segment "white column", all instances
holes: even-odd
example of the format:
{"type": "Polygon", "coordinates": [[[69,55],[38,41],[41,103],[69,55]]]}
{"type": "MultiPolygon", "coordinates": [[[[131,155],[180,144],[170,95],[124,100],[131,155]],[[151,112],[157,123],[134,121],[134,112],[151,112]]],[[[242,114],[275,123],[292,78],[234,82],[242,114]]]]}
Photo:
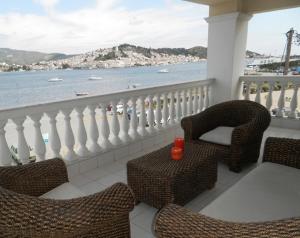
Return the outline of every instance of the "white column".
{"type": "Polygon", "coordinates": [[[123,144],[128,144],[130,141],[130,137],[128,133],[129,131],[129,127],[128,110],[128,99],[124,99],[122,100],[123,108],[123,112],[121,120],[121,125],[120,134],[119,134],[121,141],[122,139],[123,144]]]}
{"type": "Polygon", "coordinates": [[[130,115],[130,122],[129,135],[132,140],[137,140],[139,137],[139,135],[137,131],[138,125],[138,121],[136,109],[136,103],[137,99],[135,98],[131,98],[132,108],[132,113],[130,115]]]}
{"type": "Polygon", "coordinates": [[[273,102],[273,91],[274,83],[272,82],[270,83],[269,84],[269,90],[266,102],[266,107],[271,113],[271,109],[273,102]]]}
{"type": "Polygon", "coordinates": [[[148,126],[149,124],[148,130],[149,134],[153,134],[155,132],[154,127],[154,116],[153,101],[153,97],[154,96],[150,95],[148,97],[149,106],[148,107],[147,116],[148,126]]]}
{"type": "Polygon", "coordinates": [[[65,144],[67,148],[67,151],[65,155],[65,159],[68,160],[72,160],[76,158],[76,153],[75,155],[74,149],[75,141],[73,131],[71,125],[71,119],[70,115],[73,110],[71,109],[63,109],[62,112],[64,114],[65,126],[65,144]]]}
{"type": "Polygon", "coordinates": [[[217,79],[213,86],[212,99],[211,105],[237,98],[240,94],[239,77],[244,74],[243,69],[244,71],[247,41],[248,23],[252,16],[238,12],[222,15],[209,17],[205,20],[209,23],[208,40],[208,70],[207,77],[217,79]]]}
{"type": "Polygon", "coordinates": [[[1,120],[0,123],[0,165],[3,166],[8,166],[12,164],[11,155],[9,148],[7,144],[6,138],[5,136],[5,132],[4,128],[7,122],[7,120],[1,120]]]}
{"type": "Polygon", "coordinates": [[[182,116],[181,103],[181,92],[179,89],[176,94],[176,120],[179,124],[181,121],[182,116]]]}
{"type": "Polygon", "coordinates": [[[210,89],[209,87],[211,87],[207,85],[205,88],[205,98],[204,105],[206,110],[210,105],[210,91],[209,93],[210,89]]]}
{"type": "Polygon", "coordinates": [[[246,86],[245,99],[246,100],[250,100],[250,90],[251,82],[244,82],[245,86],[246,86]]]}
{"type": "Polygon", "coordinates": [[[79,148],[77,152],[78,155],[82,157],[89,155],[89,152],[86,146],[87,140],[87,135],[85,127],[83,118],[84,118],[83,112],[85,109],[85,107],[78,107],[76,108],[78,119],[78,136],[79,148]]]}
{"type": "Polygon", "coordinates": [[[56,119],[58,112],[52,111],[53,112],[48,112],[46,113],[50,120],[50,130],[49,141],[52,151],[54,159],[55,158],[61,158],[60,152],[61,148],[61,142],[58,134],[57,127],[57,123],[56,119]]]}
{"type": "Polygon", "coordinates": [[[187,116],[187,99],[186,90],[184,89],[182,93],[182,116],[185,117],[187,116]]]}
{"type": "Polygon", "coordinates": [[[192,99],[192,89],[189,89],[188,92],[188,104],[187,113],[189,116],[192,115],[192,106],[193,108],[192,99]]]}
{"type": "Polygon", "coordinates": [[[107,104],[105,103],[101,103],[100,106],[101,107],[100,110],[101,117],[100,126],[101,144],[102,149],[105,151],[106,151],[112,148],[112,145],[109,140],[110,130],[108,121],[107,117],[106,108],[107,104]]]}
{"type": "Polygon", "coordinates": [[[261,103],[261,88],[262,84],[263,83],[259,82],[255,85],[257,86],[257,90],[255,100],[255,102],[260,103],[261,103]]]}
{"type": "Polygon", "coordinates": [[[13,119],[14,123],[16,124],[16,128],[18,135],[18,141],[17,145],[18,155],[19,160],[24,164],[28,163],[29,161],[30,154],[29,147],[26,141],[24,133],[24,129],[23,124],[26,118],[27,117],[20,117],[22,118],[17,118],[13,119]]]}
{"type": "Polygon", "coordinates": [[[170,125],[174,125],[175,123],[175,101],[174,92],[170,92],[170,100],[169,111],[170,121],[170,125]]]}
{"type": "Polygon", "coordinates": [[[118,118],[117,109],[117,103],[114,101],[111,102],[112,108],[112,114],[111,129],[110,140],[111,142],[115,147],[121,144],[122,143],[119,137],[120,127],[118,118]]]}
{"type": "Polygon", "coordinates": [[[161,125],[165,128],[169,127],[168,126],[168,119],[169,115],[168,104],[168,93],[164,93],[163,96],[163,113],[162,111],[163,125],[161,125]]]}
{"type": "Polygon", "coordinates": [[[41,125],[40,121],[42,116],[41,114],[35,114],[30,116],[30,118],[33,120],[34,124],[33,123],[35,130],[35,144],[34,148],[37,159],[39,161],[45,160],[46,148],[42,135],[41,130],[41,125]]]}
{"type": "Polygon", "coordinates": [[[161,102],[161,96],[162,95],[158,94],[156,96],[156,108],[155,115],[156,125],[156,129],[159,131],[162,127],[161,121],[162,119],[161,102]]]}
{"type": "Polygon", "coordinates": [[[286,84],[285,82],[281,82],[281,87],[280,96],[278,100],[278,110],[276,114],[276,116],[280,117],[284,117],[285,116],[285,112],[283,110],[285,106],[285,90],[286,84]]]}
{"type": "Polygon", "coordinates": [[[140,111],[139,122],[138,131],[139,135],[143,137],[147,135],[146,128],[146,121],[145,104],[145,97],[143,96],[141,96],[139,102],[140,100],[140,111]]]}
{"type": "Polygon", "coordinates": [[[199,112],[202,112],[204,107],[204,100],[203,96],[204,98],[204,93],[203,86],[199,87],[199,112]]]}
{"type": "Polygon", "coordinates": [[[288,116],[290,118],[295,118],[293,119],[297,118],[298,110],[297,112],[298,100],[298,93],[299,85],[295,83],[293,84],[294,90],[293,95],[290,105],[291,111],[288,116]]]}
{"type": "Polygon", "coordinates": [[[198,110],[198,88],[196,87],[194,88],[194,92],[193,107],[193,114],[196,114],[198,110]]]}
{"type": "Polygon", "coordinates": [[[90,115],[90,131],[91,145],[89,149],[93,154],[95,154],[101,151],[101,149],[98,143],[99,135],[99,131],[97,126],[96,117],[96,113],[95,111],[98,105],[94,104],[95,105],[89,105],[90,115]]]}

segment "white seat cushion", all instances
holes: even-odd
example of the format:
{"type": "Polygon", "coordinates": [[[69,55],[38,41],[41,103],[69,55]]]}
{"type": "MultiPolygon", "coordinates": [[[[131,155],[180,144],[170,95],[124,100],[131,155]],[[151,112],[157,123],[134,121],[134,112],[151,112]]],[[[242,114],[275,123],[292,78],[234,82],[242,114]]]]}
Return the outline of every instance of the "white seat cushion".
{"type": "Polygon", "coordinates": [[[61,185],[46,193],[39,197],[42,198],[53,199],[60,200],[76,198],[86,196],[83,192],[76,187],[70,183],[65,183],[61,185]]]}
{"type": "Polygon", "coordinates": [[[273,163],[266,162],[257,167],[233,186],[221,195],[214,201],[202,210],[200,213],[211,217],[228,221],[239,222],[256,222],[277,220],[294,217],[300,217],[300,170],[298,169],[273,163]]]}
{"type": "Polygon", "coordinates": [[[204,141],[210,142],[223,145],[231,145],[232,131],[233,133],[234,128],[232,127],[218,127],[202,135],[199,139],[203,140],[204,141]]]}

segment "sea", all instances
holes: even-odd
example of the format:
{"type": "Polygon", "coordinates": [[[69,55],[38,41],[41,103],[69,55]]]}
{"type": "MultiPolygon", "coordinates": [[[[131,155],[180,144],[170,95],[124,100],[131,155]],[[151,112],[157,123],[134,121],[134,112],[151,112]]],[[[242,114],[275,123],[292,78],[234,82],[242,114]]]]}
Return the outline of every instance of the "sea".
{"type": "Polygon", "coordinates": [[[89,96],[111,93],[125,90],[135,85],[137,89],[182,82],[202,80],[206,79],[206,70],[207,66],[206,62],[199,62],[195,63],[191,63],[157,66],[134,67],[128,68],[97,69],[95,70],[59,70],[47,71],[25,72],[16,72],[0,73],[0,109],[13,108],[22,106],[31,105],[76,98],[76,92],[87,92],[89,96]],[[47,80],[60,77],[64,81],[56,82],[50,82],[47,80]],[[163,69],[167,69],[169,73],[157,73],[163,69]],[[88,80],[90,77],[99,77],[99,80],[88,80]]]}

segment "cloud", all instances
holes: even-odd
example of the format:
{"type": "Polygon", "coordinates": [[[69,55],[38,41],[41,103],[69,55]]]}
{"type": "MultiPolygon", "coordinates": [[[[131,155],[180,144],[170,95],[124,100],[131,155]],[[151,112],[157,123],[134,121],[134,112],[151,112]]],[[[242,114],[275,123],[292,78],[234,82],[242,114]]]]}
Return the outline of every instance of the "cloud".
{"type": "Polygon", "coordinates": [[[58,4],[58,0],[33,0],[43,6],[49,14],[43,15],[12,13],[0,15],[0,36],[1,34],[0,43],[4,47],[14,48],[28,50],[37,50],[47,52],[55,52],[80,53],[103,47],[108,47],[123,43],[130,43],[150,47],[191,47],[197,45],[206,45],[207,37],[207,24],[203,19],[208,13],[207,8],[202,7],[186,2],[179,2],[176,0],[167,0],[161,8],[149,8],[138,10],[133,10],[124,6],[122,0],[97,0],[95,6],[67,12],[60,12],[54,7],[58,4]]]}

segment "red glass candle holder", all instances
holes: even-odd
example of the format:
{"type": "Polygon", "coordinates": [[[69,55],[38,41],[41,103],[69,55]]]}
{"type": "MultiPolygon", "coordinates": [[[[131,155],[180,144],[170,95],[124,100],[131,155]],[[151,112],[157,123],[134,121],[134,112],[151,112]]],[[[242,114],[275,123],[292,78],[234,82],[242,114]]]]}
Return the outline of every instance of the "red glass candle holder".
{"type": "Polygon", "coordinates": [[[180,137],[176,137],[178,138],[175,138],[174,143],[174,147],[178,147],[182,149],[184,152],[184,139],[180,137]]]}
{"type": "Polygon", "coordinates": [[[171,156],[173,160],[181,160],[183,157],[183,152],[182,148],[176,147],[172,147],[171,152],[171,156]]]}

